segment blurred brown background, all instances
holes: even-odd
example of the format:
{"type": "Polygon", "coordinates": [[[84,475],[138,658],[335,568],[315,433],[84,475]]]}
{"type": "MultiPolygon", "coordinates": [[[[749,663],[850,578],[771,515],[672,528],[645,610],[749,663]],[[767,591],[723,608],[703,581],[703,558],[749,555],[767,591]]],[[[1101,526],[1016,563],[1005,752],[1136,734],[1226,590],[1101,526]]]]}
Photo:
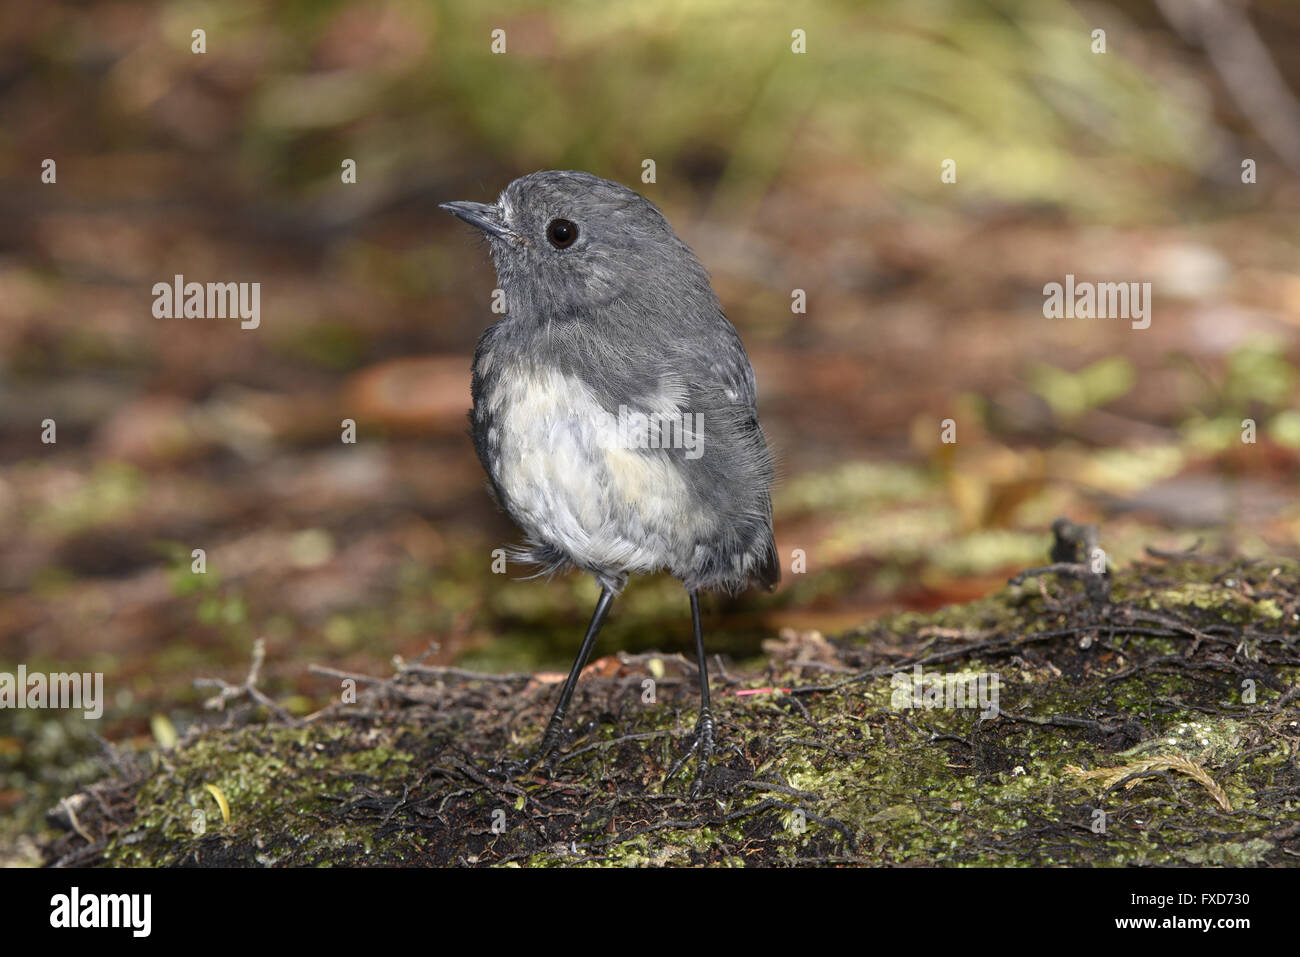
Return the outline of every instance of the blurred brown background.
{"type": "MultiPolygon", "coordinates": [[[[763,421],[782,464],[775,519],[787,576],[779,594],[712,603],[710,647],[743,658],[784,627],[835,632],[889,608],[926,608],[983,594],[1044,554],[1054,516],[1101,522],[1103,546],[1121,563],[1150,545],[1292,552],[1300,539],[1298,402],[1300,194],[1300,8],[1291,2],[1077,3],[1043,0],[783,4],[713,0],[684,4],[383,2],[68,3],[6,0],[0,25],[0,670],[103,670],[110,702],[94,732],[125,742],[169,734],[201,713],[197,675],[243,676],[255,638],[268,640],[267,687],[304,712],[335,691],[308,663],[383,673],[392,654],[507,669],[567,666],[596,591],[583,577],[525,583],[490,574],[491,550],[518,537],[491,505],[465,429],[471,349],[487,322],[494,279],[483,247],[436,205],[448,199],[490,200],[512,177],[541,168],[580,168],[632,185],[658,203],[704,263],[757,368],[763,421]],[[245,331],[232,320],[154,319],[151,287],[180,273],[189,280],[261,282],[261,328],[245,331]],[[1153,283],[1152,326],[1136,331],[1123,319],[1044,319],[1043,285],[1078,279],[1153,283]],[[191,549],[206,549],[208,574],[190,574],[191,549]],[[340,420],[358,422],[358,444],[340,443],[340,420]],[[794,548],[807,552],[807,574],[788,574],[794,548]],[[943,419],[957,422],[957,444],[939,443],[943,419]],[[1258,442],[1241,443],[1243,418],[1258,422],[1258,442]],[[57,420],[57,445],[40,442],[45,418],[57,420]],[[807,314],[791,312],[792,290],[806,290],[807,314]],[[40,182],[45,158],[57,161],[57,183],[40,182]],[[346,158],[357,161],[357,184],[340,182],[346,158]],[[193,29],[205,29],[207,53],[191,53],[193,29]],[[792,53],[792,30],[806,30],[807,53],[792,53]],[[957,183],[940,182],[943,160],[956,161],[957,183]],[[1244,158],[1257,162],[1257,183],[1242,184],[1244,158]],[[492,30],[505,30],[506,53],[490,52],[492,30]],[[655,160],[656,183],[642,183],[643,160],[655,160]]],[[[79,773],[67,755],[89,734],[79,716],[0,713],[0,811],[79,773]]],[[[602,637],[601,651],[686,647],[686,598],[671,579],[631,585],[602,637]]]]}

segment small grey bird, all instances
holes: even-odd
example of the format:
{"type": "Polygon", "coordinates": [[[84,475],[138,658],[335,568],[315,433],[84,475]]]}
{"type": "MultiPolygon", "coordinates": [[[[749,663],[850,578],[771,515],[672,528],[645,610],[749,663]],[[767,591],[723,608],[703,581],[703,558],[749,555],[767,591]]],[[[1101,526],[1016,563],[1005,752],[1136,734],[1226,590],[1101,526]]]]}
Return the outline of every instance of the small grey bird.
{"type": "Polygon", "coordinates": [[[693,794],[705,784],[715,739],[698,597],[702,590],[738,591],[756,582],[770,590],[781,577],[771,518],[772,461],[757,417],[755,377],[737,332],[724,314],[704,268],[654,204],[625,186],[579,171],[542,171],[510,182],[496,203],[450,202],[441,207],[484,232],[505,301],[506,316],[488,328],[478,342],[473,364],[471,433],[499,504],[525,532],[527,542],[514,556],[541,567],[540,575],[575,566],[594,575],[603,590],[538,751],[524,768],[548,762],[558,747],[574,688],[610,607],[631,573],[671,572],[689,592],[699,672],[701,707],[692,745],[668,774],[670,779],[694,753],[699,759],[693,794]]]}

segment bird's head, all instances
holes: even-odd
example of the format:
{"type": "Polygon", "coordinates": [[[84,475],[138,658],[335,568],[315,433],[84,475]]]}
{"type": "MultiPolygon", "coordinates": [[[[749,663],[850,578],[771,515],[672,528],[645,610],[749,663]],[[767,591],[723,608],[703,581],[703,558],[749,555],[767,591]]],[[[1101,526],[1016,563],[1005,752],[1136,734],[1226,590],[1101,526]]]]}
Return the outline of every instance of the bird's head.
{"type": "Polygon", "coordinates": [[[643,314],[647,308],[687,308],[697,304],[681,300],[715,300],[705,271],[656,206],[630,188],[580,171],[542,171],[518,178],[507,186],[496,203],[450,202],[440,206],[483,232],[487,239],[500,284],[505,293],[508,311],[551,320],[592,317],[609,311],[617,303],[636,304],[643,314]]]}

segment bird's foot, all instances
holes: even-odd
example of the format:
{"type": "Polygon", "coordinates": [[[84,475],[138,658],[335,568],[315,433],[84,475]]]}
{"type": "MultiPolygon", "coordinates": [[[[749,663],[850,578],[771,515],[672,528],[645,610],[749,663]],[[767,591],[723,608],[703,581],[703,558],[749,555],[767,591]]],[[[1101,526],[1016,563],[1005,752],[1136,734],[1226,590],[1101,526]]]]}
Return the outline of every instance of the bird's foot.
{"type": "Polygon", "coordinates": [[[701,715],[696,725],[691,746],[673,766],[665,779],[665,783],[673,778],[693,755],[698,756],[698,765],[690,793],[691,799],[698,799],[707,785],[711,768],[709,763],[715,749],[715,722],[710,712],[706,710],[701,715]]]}
{"type": "Polygon", "coordinates": [[[553,774],[555,761],[563,736],[561,727],[549,726],[539,745],[526,759],[504,759],[488,772],[495,776],[509,780],[516,779],[543,770],[548,778],[553,774]]]}

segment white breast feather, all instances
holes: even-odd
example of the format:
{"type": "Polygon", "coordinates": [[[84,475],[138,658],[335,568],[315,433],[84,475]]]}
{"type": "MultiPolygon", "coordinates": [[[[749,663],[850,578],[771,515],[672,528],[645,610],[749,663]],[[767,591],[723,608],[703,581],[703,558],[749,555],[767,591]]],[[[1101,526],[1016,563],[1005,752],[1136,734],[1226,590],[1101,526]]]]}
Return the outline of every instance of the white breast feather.
{"type": "Polygon", "coordinates": [[[638,572],[685,565],[692,556],[699,533],[706,533],[709,522],[701,516],[689,516],[691,499],[683,478],[665,457],[620,446],[617,417],[606,412],[582,382],[551,369],[503,373],[487,402],[498,423],[500,438],[495,477],[514,516],[532,538],[557,545],[584,565],[638,572]]]}

